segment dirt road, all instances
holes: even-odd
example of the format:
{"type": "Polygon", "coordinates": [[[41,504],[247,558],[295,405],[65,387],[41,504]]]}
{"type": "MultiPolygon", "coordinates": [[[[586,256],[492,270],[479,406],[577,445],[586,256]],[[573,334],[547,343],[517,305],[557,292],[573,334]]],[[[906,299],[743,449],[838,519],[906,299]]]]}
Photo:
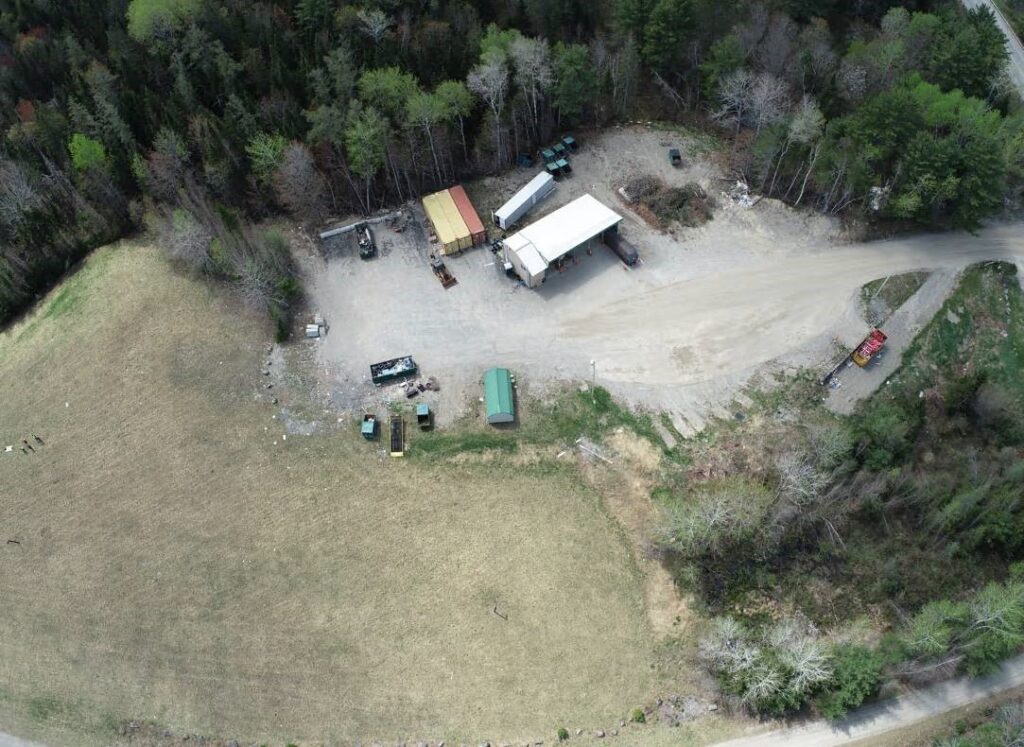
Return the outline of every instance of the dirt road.
{"type": "Polygon", "coordinates": [[[34,742],[27,741],[6,733],[0,731],[0,747],[44,747],[41,744],[34,742]]]}
{"type": "Polygon", "coordinates": [[[998,672],[986,677],[974,679],[963,677],[888,701],[865,707],[839,722],[814,721],[801,726],[737,739],[722,743],[718,747],[833,747],[851,744],[920,722],[954,709],[984,700],[1003,692],[1024,685],[1024,657],[1019,656],[1004,663],[998,672]]]}
{"type": "Polygon", "coordinates": [[[1011,79],[1023,96],[1024,94],[1024,46],[1016,35],[1006,18],[991,0],[962,0],[965,6],[972,9],[983,6],[988,7],[995,16],[997,23],[1007,39],[1007,50],[1010,54],[1009,71],[1011,79]]]}

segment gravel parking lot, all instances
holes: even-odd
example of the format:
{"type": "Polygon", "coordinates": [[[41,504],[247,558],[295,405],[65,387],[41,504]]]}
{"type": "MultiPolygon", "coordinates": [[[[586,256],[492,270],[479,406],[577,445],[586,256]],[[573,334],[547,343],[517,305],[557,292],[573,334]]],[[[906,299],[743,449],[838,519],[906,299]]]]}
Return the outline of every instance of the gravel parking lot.
{"type": "MultiPolygon", "coordinates": [[[[999,230],[971,238],[951,234],[861,245],[836,243],[837,226],[830,220],[765,200],[750,209],[734,205],[720,194],[727,185],[712,162],[699,156],[700,145],[677,134],[635,127],[607,131],[595,142],[586,142],[573,160],[574,172],[526,223],[588,191],[624,216],[623,232],[639,249],[644,263],[633,270],[625,267],[603,246],[533,291],[509,281],[485,246],[446,261],[459,283],[445,291],[429,270],[429,245],[419,207],[413,204],[414,225],[399,234],[381,226],[376,233],[382,256],[363,262],[350,250],[337,247],[308,281],[314,306],[333,325],[329,335],[318,343],[323,370],[331,383],[334,405],[356,409],[366,400],[401,396],[393,388],[380,392],[369,383],[369,363],[411,353],[425,374],[441,382],[439,422],[444,424],[474,408],[483,369],[498,364],[514,369],[525,394],[542,393],[549,384],[590,380],[595,360],[597,382],[629,402],[669,412],[677,428],[686,435],[700,428],[708,414],[723,415],[734,394],[760,370],[821,363],[833,352],[835,339],[854,345],[866,328],[856,297],[861,284],[890,273],[942,266],[957,268],[974,259],[1022,251],[1014,232],[999,230]],[[652,173],[675,185],[697,180],[720,201],[713,220],[704,226],[661,233],[650,229],[615,196],[626,175],[652,173]],[[688,159],[685,169],[672,169],[666,155],[670,145],[682,146],[688,159]]],[[[468,186],[482,218],[534,175],[534,170],[520,170],[468,186]]]]}

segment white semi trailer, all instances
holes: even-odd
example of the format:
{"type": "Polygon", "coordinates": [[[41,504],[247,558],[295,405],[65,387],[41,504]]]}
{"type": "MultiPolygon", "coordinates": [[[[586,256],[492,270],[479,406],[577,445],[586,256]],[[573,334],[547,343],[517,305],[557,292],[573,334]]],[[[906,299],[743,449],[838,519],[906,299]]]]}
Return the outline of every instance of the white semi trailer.
{"type": "Polygon", "coordinates": [[[549,195],[555,188],[554,178],[546,172],[541,172],[518,192],[506,203],[493,214],[494,224],[505,231],[516,223],[535,205],[549,195]]]}

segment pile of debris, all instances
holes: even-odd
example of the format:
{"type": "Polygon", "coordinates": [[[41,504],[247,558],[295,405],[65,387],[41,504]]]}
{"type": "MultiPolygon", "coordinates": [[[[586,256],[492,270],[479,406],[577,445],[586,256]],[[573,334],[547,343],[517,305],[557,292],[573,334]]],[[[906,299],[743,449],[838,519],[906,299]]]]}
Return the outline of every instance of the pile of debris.
{"type": "Polygon", "coordinates": [[[424,381],[419,379],[411,380],[399,385],[401,388],[406,398],[412,398],[426,391],[441,391],[435,377],[429,377],[424,381]]]}
{"type": "Polygon", "coordinates": [[[619,192],[630,205],[632,209],[654,227],[660,230],[675,222],[687,227],[694,227],[702,225],[711,219],[714,202],[700,185],[695,182],[691,182],[681,187],[670,187],[659,179],[649,175],[641,175],[629,179],[619,192]]]}

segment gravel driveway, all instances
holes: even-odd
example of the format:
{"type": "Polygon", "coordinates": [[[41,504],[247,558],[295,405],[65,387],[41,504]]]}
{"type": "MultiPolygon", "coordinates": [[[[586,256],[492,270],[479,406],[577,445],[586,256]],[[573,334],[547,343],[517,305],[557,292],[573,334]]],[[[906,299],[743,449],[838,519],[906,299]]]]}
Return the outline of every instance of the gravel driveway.
{"type": "MultiPolygon", "coordinates": [[[[1024,260],[1024,237],[1019,226],[996,226],[975,235],[947,233],[865,244],[838,244],[835,224],[814,214],[796,212],[767,199],[748,209],[723,201],[713,221],[698,229],[677,229],[674,234],[653,232],[612,196],[624,173],[648,170],[678,184],[697,177],[712,194],[723,186],[714,169],[696,158],[686,174],[674,171],[662,157],[674,136],[633,128],[611,131],[573,158],[575,172],[532,219],[588,191],[625,216],[623,232],[640,250],[644,264],[630,271],[602,247],[533,291],[505,279],[491,252],[479,247],[447,262],[459,284],[445,291],[428,269],[429,244],[420,229],[378,232],[383,256],[365,263],[348,251],[329,261],[309,281],[313,302],[332,324],[331,334],[317,344],[324,371],[334,384],[335,404],[358,409],[361,401],[381,398],[367,380],[370,362],[406,354],[414,355],[425,375],[437,376],[444,390],[438,421],[443,424],[475,407],[482,370],[496,364],[514,369],[527,393],[543,392],[550,383],[590,380],[594,359],[598,383],[629,402],[668,412],[683,435],[699,430],[710,413],[722,415],[735,394],[760,371],[826,364],[837,342],[853,346],[867,330],[857,295],[862,284],[886,275],[921,269],[955,270],[990,257],[1024,260]]],[[[501,180],[507,191],[528,180],[533,172],[522,171],[501,180]]]]}

